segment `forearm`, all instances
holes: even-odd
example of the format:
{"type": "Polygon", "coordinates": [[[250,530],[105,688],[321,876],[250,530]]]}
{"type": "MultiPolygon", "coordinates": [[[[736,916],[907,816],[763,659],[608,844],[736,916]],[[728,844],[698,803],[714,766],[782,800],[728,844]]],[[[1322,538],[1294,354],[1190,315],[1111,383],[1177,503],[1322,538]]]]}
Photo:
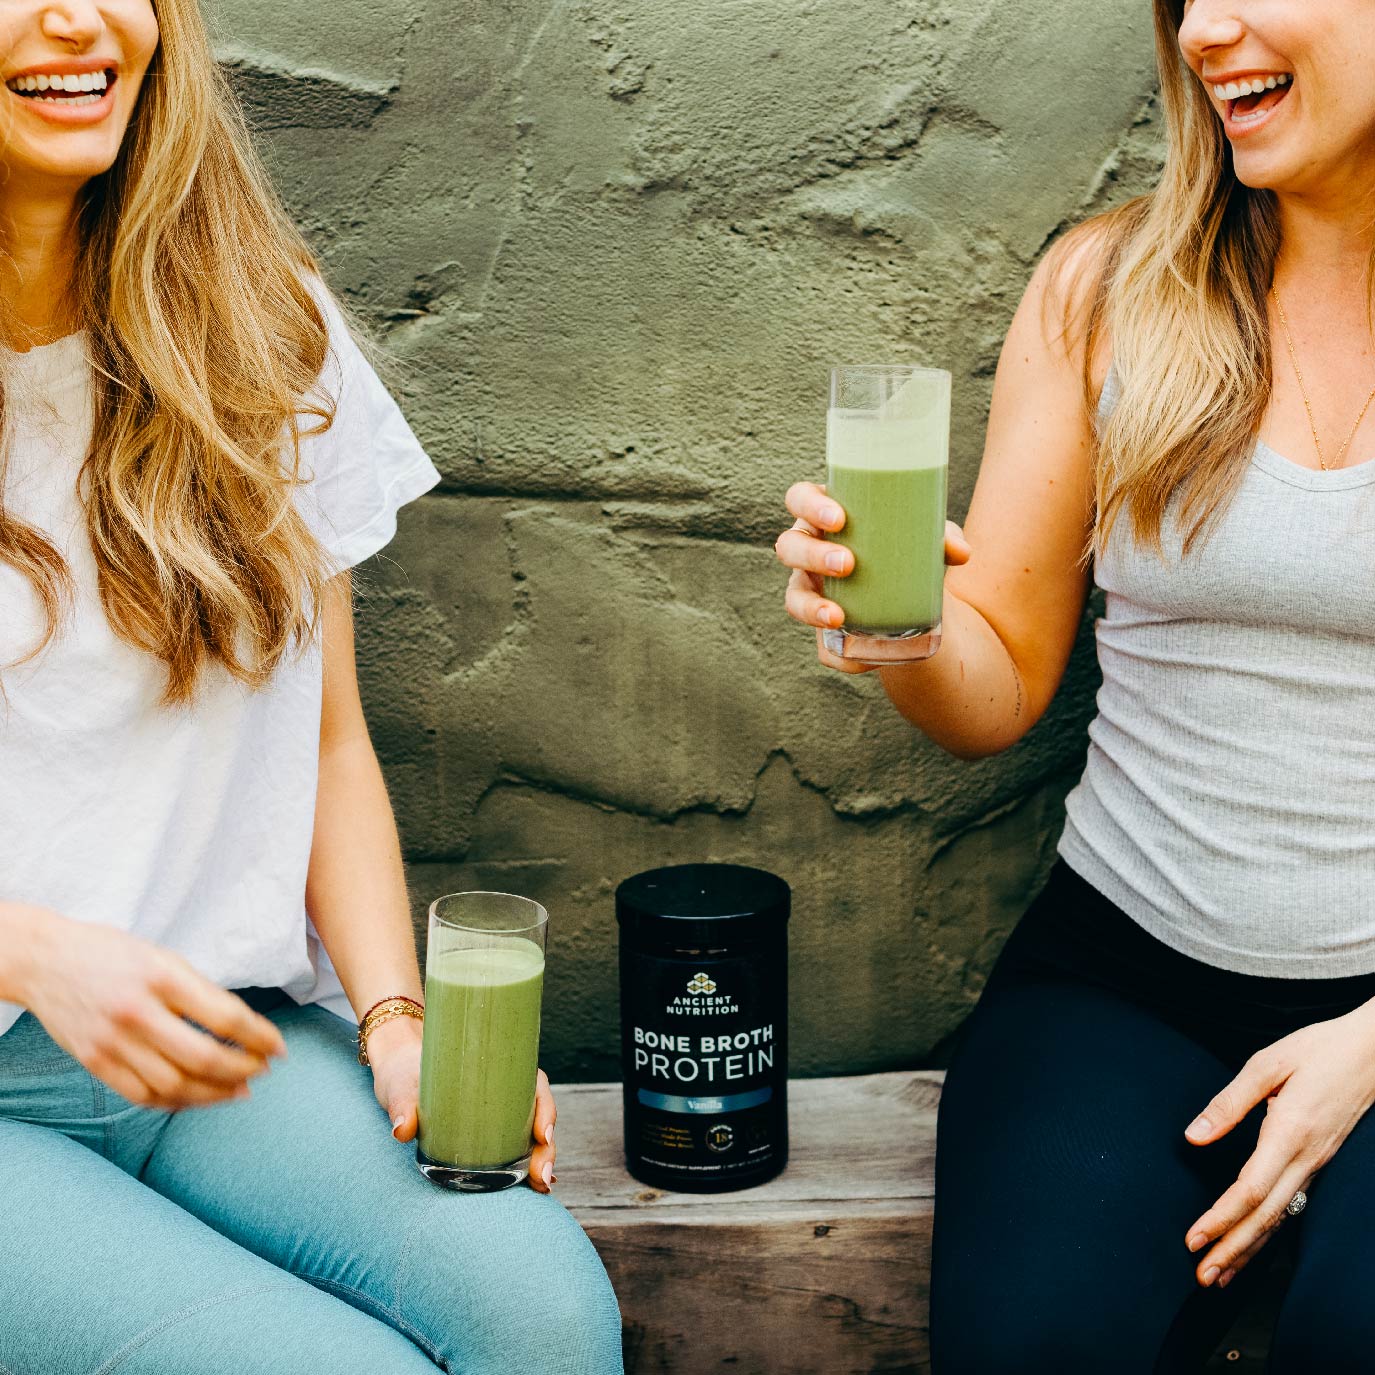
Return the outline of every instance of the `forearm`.
{"type": "Polygon", "coordinates": [[[308,910],[357,1016],[383,997],[402,994],[421,999],[422,990],[397,829],[376,754],[365,732],[322,746],[313,840],[305,898],[308,910]]]}
{"type": "Polygon", "coordinates": [[[982,614],[947,590],[944,598],[941,648],[928,660],[879,670],[885,691],[901,714],[944,749],[960,758],[977,759],[1011,747],[1033,725],[1041,710],[1033,710],[1027,688],[1010,652],[982,614]]]}

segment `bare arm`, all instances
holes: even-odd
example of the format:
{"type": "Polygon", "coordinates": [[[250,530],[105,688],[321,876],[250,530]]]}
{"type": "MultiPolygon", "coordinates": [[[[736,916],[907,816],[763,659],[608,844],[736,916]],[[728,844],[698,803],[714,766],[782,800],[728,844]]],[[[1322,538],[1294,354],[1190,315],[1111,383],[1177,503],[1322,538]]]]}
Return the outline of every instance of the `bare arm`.
{"type": "MultiPolygon", "coordinates": [[[[1005,341],[996,378],[983,460],[965,528],[970,555],[951,541],[944,600],[942,648],[931,660],[878,670],[886,691],[901,713],[950,753],[973,759],[1006,749],[1024,735],[1046,710],[1063,677],[1087,596],[1089,577],[1081,559],[1092,521],[1091,429],[1082,398],[1082,344],[1059,337],[1063,301],[1046,297],[1052,289],[1049,265],[1044,262],[1030,282],[1005,341]]],[[[839,624],[839,609],[821,596],[816,577],[836,547],[796,529],[779,540],[779,556],[795,570],[787,598],[790,614],[815,626],[839,624]]],[[[789,509],[821,530],[840,527],[823,519],[824,493],[807,483],[789,492],[789,509]]],[[[1082,270],[1064,273],[1071,290],[1083,279],[1082,270]]],[[[831,667],[844,667],[821,649],[820,658],[831,667]]]]}
{"type": "MultiPolygon", "coordinates": [[[[356,676],[350,576],[346,573],[331,581],[323,607],[324,682],[320,747],[320,776],[306,896],[307,907],[357,1015],[385,996],[401,994],[422,999],[422,984],[412,932],[400,844],[382,773],[367,731],[356,676]]],[[[400,1016],[377,1027],[367,1039],[376,1097],[389,1116],[397,1140],[411,1141],[419,1130],[418,1089],[422,1037],[420,1021],[400,1016]]],[[[535,1137],[528,1183],[539,1192],[550,1192],[556,1155],[553,1137],[556,1108],[546,1077],[541,1069],[536,1090],[535,1137]]]]}
{"type": "Polygon", "coordinates": [[[318,794],[306,893],[307,907],[357,1016],[386,996],[402,994],[420,999],[422,991],[398,835],[381,770],[369,736],[360,700],[355,667],[350,576],[346,573],[332,580],[322,606],[324,667],[318,794]]]}

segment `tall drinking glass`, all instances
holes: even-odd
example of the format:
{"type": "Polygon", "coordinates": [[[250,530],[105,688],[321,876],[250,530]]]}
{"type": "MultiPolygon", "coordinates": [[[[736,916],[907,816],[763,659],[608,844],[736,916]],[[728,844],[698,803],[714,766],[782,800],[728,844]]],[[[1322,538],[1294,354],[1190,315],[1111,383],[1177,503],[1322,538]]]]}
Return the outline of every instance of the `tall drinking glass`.
{"type": "Polygon", "coordinates": [[[836,367],[832,369],[827,431],[828,491],[846,511],[846,526],[829,538],[853,550],[855,562],[849,577],[825,579],[825,596],[839,604],[846,615],[843,627],[822,632],[825,647],[840,658],[874,664],[891,664],[927,658],[939,649],[945,564],[944,549],[950,418],[951,375],[946,371],[894,365],[836,367]]]}
{"type": "Polygon", "coordinates": [[[416,1156],[421,1171],[444,1187],[475,1192],[495,1191],[522,1181],[528,1172],[532,1140],[548,912],[534,900],[504,893],[472,892],[441,896],[429,908],[425,980],[425,1007],[419,1099],[419,1131],[416,1156]]]}

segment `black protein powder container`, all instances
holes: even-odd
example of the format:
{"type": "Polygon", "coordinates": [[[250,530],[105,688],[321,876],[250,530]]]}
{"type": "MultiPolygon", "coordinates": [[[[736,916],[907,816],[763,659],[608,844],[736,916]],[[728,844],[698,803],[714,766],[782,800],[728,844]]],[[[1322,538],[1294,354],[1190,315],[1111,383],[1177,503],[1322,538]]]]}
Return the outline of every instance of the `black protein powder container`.
{"type": "Polygon", "coordinates": [[[781,878],[762,870],[729,864],[694,864],[653,869],[624,880],[616,891],[616,912],[620,930],[620,971],[625,1149],[629,1173],[649,1185],[675,1191],[722,1192],[757,1185],[779,1173],[787,1162],[787,924],[790,913],[790,888],[781,878]]]}

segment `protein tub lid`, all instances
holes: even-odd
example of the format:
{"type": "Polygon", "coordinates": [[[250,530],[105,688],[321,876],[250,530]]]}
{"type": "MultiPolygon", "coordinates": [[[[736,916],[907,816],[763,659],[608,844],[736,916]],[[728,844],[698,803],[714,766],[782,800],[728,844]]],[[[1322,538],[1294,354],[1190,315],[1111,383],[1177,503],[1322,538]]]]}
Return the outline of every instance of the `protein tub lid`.
{"type": "Polygon", "coordinates": [[[687,941],[721,945],[778,934],[790,917],[790,885],[773,873],[752,867],[720,863],[705,863],[662,867],[645,871],[624,880],[616,890],[616,916],[624,933],[675,943],[687,941]]]}

